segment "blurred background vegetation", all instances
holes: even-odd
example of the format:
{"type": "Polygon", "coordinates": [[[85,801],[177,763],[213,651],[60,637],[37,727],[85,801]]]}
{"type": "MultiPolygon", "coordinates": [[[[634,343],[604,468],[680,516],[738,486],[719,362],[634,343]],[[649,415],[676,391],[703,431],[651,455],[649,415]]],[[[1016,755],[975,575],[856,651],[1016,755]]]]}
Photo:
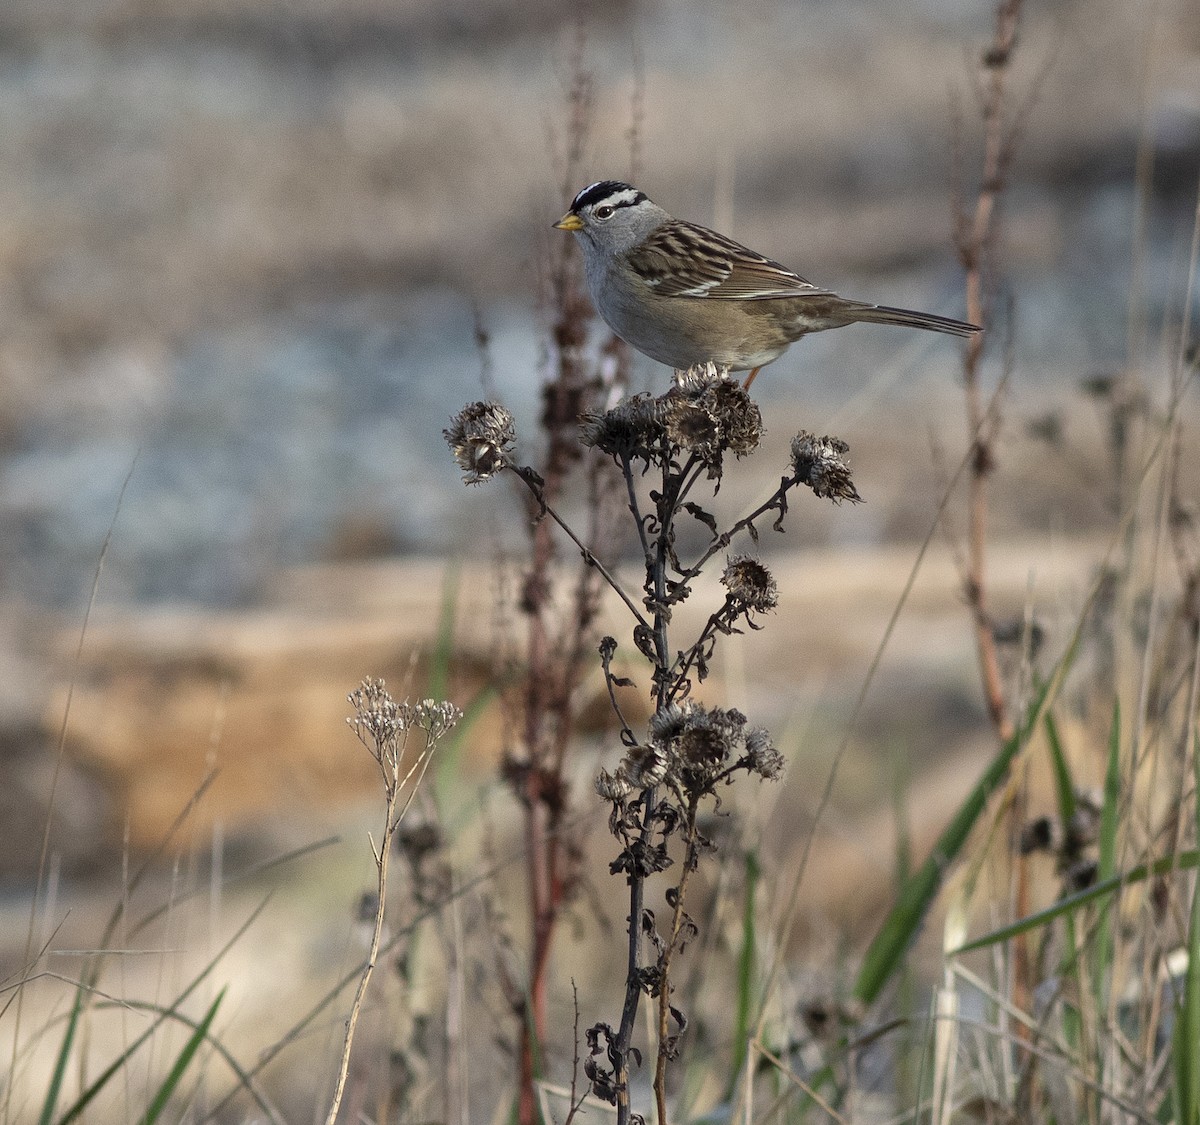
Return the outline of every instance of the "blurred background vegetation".
{"type": "MultiPolygon", "coordinates": [[[[547,263],[554,221],[578,186],[603,177],[631,178],[674,214],[711,224],[845,295],[962,316],[962,278],[952,245],[952,202],[979,188],[978,57],[994,22],[993,4],[941,0],[703,3],[660,0],[7,0],[0,13],[0,839],[7,973],[17,970],[48,817],[53,894],[37,924],[48,934],[67,902],[80,948],[114,898],[125,841],[140,855],[160,839],[212,765],[221,770],[190,824],[202,852],[217,834],[233,861],[340,831],[346,841],[289,896],[274,948],[284,977],[336,959],[352,926],[375,774],[341,728],[345,694],[366,674],[425,684],[447,587],[458,617],[450,691],[471,699],[486,689],[504,625],[494,610],[496,548],[520,541],[521,506],[462,488],[440,430],[464,401],[491,393],[506,401],[532,444],[548,357],[547,263]],[[591,75],[593,115],[576,181],[564,180],[568,89],[579,64],[591,75]],[[110,525],[93,615],[78,658],[79,632],[110,525]]],[[[1012,622],[1031,612],[1068,634],[1130,492],[1138,435],[1162,410],[1184,302],[1200,154],[1200,9],[1185,0],[1057,0],[1027,6],[1012,80],[1021,134],[1003,203],[988,386],[1010,374],[992,496],[993,604],[1012,622]]],[[[804,770],[758,811],[770,850],[791,858],[871,658],[965,441],[956,347],[925,335],[857,327],[806,340],[757,380],[769,447],[722,490],[730,511],[774,486],[788,438],[800,426],[848,439],[864,506],[806,513],[777,544],[781,605],[772,628],[732,647],[718,673],[726,700],[772,726],[783,750],[805,745],[804,770]]],[[[893,886],[897,832],[920,852],[993,752],[953,550],[937,545],[922,573],[848,748],[799,931],[815,964],[836,964],[844,935],[868,930],[893,886]],[[898,787],[913,814],[890,819],[898,787]]],[[[506,730],[499,716],[476,727],[443,799],[471,807],[463,834],[503,855],[506,819],[493,770],[506,730]]],[[[1196,499],[1200,468],[1194,453],[1180,457],[1178,495],[1196,499]]],[[[665,388],[667,371],[637,357],[633,388],[665,388]]],[[[584,732],[599,755],[607,727],[598,716],[584,732]]],[[[237,977],[254,982],[262,962],[248,953],[237,977]]]]}
{"type": "MultiPolygon", "coordinates": [[[[562,98],[580,20],[597,103],[582,179],[630,175],[630,128],[637,113],[641,185],[674,213],[715,224],[841,293],[961,313],[959,272],[949,247],[954,115],[962,116],[962,167],[977,166],[973,45],[990,32],[991,5],[947,3],[685,3],[425,2],[11,0],[0,14],[0,90],[7,124],[0,142],[0,338],[3,591],[44,604],[79,605],[125,472],[139,453],[104,582],[109,599],[246,604],[281,564],[324,558],[461,548],[464,499],[441,464],[439,428],[480,380],[473,319],[490,334],[493,379],[515,410],[532,410],[538,368],[538,261],[561,207],[562,98]]],[[[1030,101],[1004,219],[1004,287],[1017,297],[1017,384],[1022,393],[1062,389],[1086,374],[1121,369],[1156,330],[1180,281],[1200,142],[1196,73],[1200,20],[1190,4],[1057,0],[1028,10],[1016,88],[1030,101]],[[1154,168],[1140,213],[1133,178],[1139,151],[1154,168]],[[1134,281],[1139,340],[1126,333],[1134,281]]],[[[773,369],[762,392],[826,416],[885,380],[932,426],[955,354],[923,340],[862,329],[815,339],[773,369]]],[[[646,361],[645,379],[660,382],[665,373],[646,361]]]]}

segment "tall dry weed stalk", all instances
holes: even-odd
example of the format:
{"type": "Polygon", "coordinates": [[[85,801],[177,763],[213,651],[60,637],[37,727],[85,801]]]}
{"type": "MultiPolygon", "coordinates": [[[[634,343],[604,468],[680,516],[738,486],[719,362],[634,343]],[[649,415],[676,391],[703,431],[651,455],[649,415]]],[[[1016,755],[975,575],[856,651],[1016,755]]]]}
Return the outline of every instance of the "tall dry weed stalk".
{"type": "Polygon", "coordinates": [[[978,190],[970,206],[958,191],[954,214],[955,243],[964,272],[967,319],[985,329],[967,340],[963,354],[963,379],[968,440],[971,444],[968,476],[966,565],[962,583],[973,622],[981,680],[989,716],[1000,740],[1010,738],[1014,730],[1011,702],[1006,699],[987,591],[988,482],[996,464],[995,447],[1001,423],[999,405],[1007,380],[1007,372],[988,402],[983,383],[984,349],[998,320],[994,314],[1001,207],[1023,120],[1021,113],[1011,114],[1011,68],[1022,9],[1022,0],[1000,0],[996,9],[993,39],[982,53],[978,95],[983,128],[983,151],[978,190]]]}
{"type": "MultiPolygon", "coordinates": [[[[994,619],[990,606],[987,565],[990,480],[998,462],[996,451],[1003,420],[1002,405],[1011,372],[1009,353],[1006,347],[1003,374],[989,396],[984,387],[985,346],[994,339],[1000,318],[996,315],[1002,206],[1026,114],[1035,94],[1031,91],[1023,106],[1013,109],[1012,70],[1024,0],[997,0],[992,39],[981,52],[976,94],[982,126],[982,158],[974,200],[968,204],[958,183],[954,205],[954,240],[964,275],[967,319],[984,329],[965,343],[962,365],[968,452],[966,512],[967,528],[961,580],[965,601],[970,611],[983,698],[999,747],[1014,737],[1019,702],[1010,698],[1003,677],[1000,649],[1005,626],[994,619]]],[[[1017,938],[1012,986],[1014,1003],[1025,1010],[1032,1000],[1029,954],[1024,938],[1017,938]]],[[[1014,847],[1016,908],[1021,915],[1029,911],[1029,873],[1018,847],[1014,847]]],[[[1023,789],[1013,790],[1009,838],[1015,844],[1025,818],[1023,789]]],[[[1032,639],[1023,623],[1014,631],[1024,653],[1032,639]]],[[[961,138],[956,137],[956,163],[961,165],[961,138]]]]}
{"type": "MultiPolygon", "coordinates": [[[[501,773],[522,812],[530,944],[524,979],[518,979],[503,958],[496,965],[516,1029],[519,1087],[517,1118],[521,1125],[537,1125],[537,1079],[547,1034],[547,975],[559,916],[578,890],[581,845],[571,825],[570,753],[580,710],[579,687],[592,670],[604,577],[586,559],[602,553],[615,537],[622,481],[609,462],[589,454],[578,442],[578,417],[617,401],[629,385],[628,347],[611,335],[598,347],[588,346],[596,315],[583,288],[578,259],[570,240],[556,239],[547,257],[543,299],[548,319],[548,371],[541,388],[540,451],[536,464],[541,496],[523,492],[529,548],[515,605],[524,625],[524,647],[505,699],[510,732],[501,773]],[[587,519],[578,539],[583,558],[564,557],[550,522],[540,519],[540,504],[561,505],[569,496],[580,500],[587,519]]],[[[593,113],[592,79],[584,63],[585,39],[581,24],[570,60],[562,146],[555,156],[561,196],[569,197],[582,166],[593,113]]],[[[636,104],[630,141],[637,149],[639,112],[636,104]]]]}

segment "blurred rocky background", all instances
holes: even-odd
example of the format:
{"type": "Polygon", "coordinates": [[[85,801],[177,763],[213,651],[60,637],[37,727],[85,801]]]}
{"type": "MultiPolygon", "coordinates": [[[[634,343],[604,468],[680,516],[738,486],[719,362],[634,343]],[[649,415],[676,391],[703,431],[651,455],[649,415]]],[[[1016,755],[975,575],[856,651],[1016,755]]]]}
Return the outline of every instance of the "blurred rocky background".
{"type": "MultiPolygon", "coordinates": [[[[434,629],[441,581],[429,557],[485,556],[497,499],[464,490],[441,442],[441,426],[489,378],[533,438],[544,354],[538,275],[553,221],[583,182],[629,174],[668,210],[721,228],[844,294],[961,316],[961,280],[950,242],[952,202],[978,165],[977,64],[993,5],[945,0],[712,0],[607,0],[6,0],[0,11],[0,605],[4,626],[3,747],[14,836],[4,876],[29,877],[67,684],[79,685],[79,721],[67,725],[76,769],[56,797],[63,847],[81,863],[137,807],[148,839],[184,797],[155,773],[181,757],[196,778],[210,743],[237,760],[301,730],[337,746],[341,699],[363,674],[401,670],[434,629]],[[594,115],[579,182],[562,182],[567,92],[577,56],[593,77],[594,115]],[[99,615],[82,666],[73,661],[84,607],[124,487],[98,590],[99,615]],[[258,719],[217,723],[225,697],[259,699],[258,719]],[[184,713],[187,755],[165,730],[184,713]],[[364,583],[378,596],[344,612],[364,583]],[[394,633],[364,639],[383,614],[394,633]],[[400,559],[383,572],[362,561],[400,559]]],[[[1200,8],[1188,1],[1054,0],[1028,4],[1016,81],[1025,105],[1004,220],[1002,322],[1012,327],[1010,436],[997,488],[997,534],[1095,531],[1111,520],[1101,411],[1071,398],[1081,379],[1130,369],[1161,393],[1164,349],[1180,317],[1200,161],[1200,8]],[[1043,440],[1069,402],[1070,457],[1043,440]],[[1034,439],[1021,427],[1039,417],[1050,427],[1034,439]]],[[[805,341],[757,381],[772,436],[784,443],[797,424],[849,438],[867,506],[817,517],[809,545],[881,548],[922,535],[936,503],[939,477],[930,446],[963,444],[953,344],[891,330],[855,328],[805,341]]],[[[969,678],[940,696],[950,712],[973,691],[969,678]]],[[[667,372],[640,360],[639,377],[660,386],[667,372]]],[[[998,338],[989,371],[998,378],[1006,353],[998,338]]],[[[230,796],[232,817],[257,805],[230,796]]],[[[229,793],[252,791],[252,768],[229,793]]],[[[944,604],[958,609],[952,573],[944,604]]]]}

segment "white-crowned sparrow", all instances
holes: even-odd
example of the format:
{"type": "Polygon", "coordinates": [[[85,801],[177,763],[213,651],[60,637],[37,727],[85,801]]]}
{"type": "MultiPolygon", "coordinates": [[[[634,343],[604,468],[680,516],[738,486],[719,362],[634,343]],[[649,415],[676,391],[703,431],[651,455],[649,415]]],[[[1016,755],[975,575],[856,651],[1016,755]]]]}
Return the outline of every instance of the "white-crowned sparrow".
{"type": "Polygon", "coordinates": [[[980,330],[976,325],[928,313],[849,300],[814,285],[779,264],[710,229],[674,218],[635,187],[619,181],[600,181],[581,190],[555,227],[575,233],[583,250],[586,281],[596,309],[615,334],[649,357],[679,370],[709,360],[734,370],[750,370],[747,387],[761,367],[777,359],[792,343],[809,333],[860,322],[895,324],[967,337],[980,330]]]}

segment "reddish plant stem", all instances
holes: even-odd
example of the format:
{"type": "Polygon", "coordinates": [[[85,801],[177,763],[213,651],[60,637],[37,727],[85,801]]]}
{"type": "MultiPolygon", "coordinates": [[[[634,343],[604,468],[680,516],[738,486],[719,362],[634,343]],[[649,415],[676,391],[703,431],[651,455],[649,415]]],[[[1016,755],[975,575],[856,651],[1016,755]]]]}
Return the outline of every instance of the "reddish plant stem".
{"type": "MultiPolygon", "coordinates": [[[[992,41],[984,51],[981,102],[984,134],[981,182],[971,216],[960,207],[956,219],[956,245],[964,269],[968,320],[990,329],[988,290],[997,235],[999,203],[1005,190],[1017,131],[1006,118],[1010,70],[1022,8],[1022,0],[998,0],[992,41]]],[[[968,434],[973,445],[967,489],[968,541],[964,591],[971,613],[984,700],[991,723],[1002,743],[1014,737],[1015,727],[1005,693],[988,601],[987,570],[988,512],[988,482],[995,463],[993,450],[1000,414],[985,403],[980,381],[985,332],[968,339],[963,364],[968,434]]],[[[1013,942],[1012,1000],[1018,1011],[1032,1011],[1032,963],[1027,941],[1022,934],[1013,942]]],[[[1025,862],[1015,850],[1016,910],[1019,917],[1029,913],[1029,882],[1025,862]]],[[[1024,792],[1019,787],[1009,810],[1014,841],[1024,819],[1024,792]]],[[[1018,1034],[1024,1037],[1024,1025],[1019,1025],[1018,1034]]]]}
{"type": "MultiPolygon", "coordinates": [[[[1006,126],[1004,113],[1011,56],[1015,43],[1023,0],[999,0],[993,39],[983,55],[986,77],[982,106],[984,141],[982,178],[972,215],[959,211],[956,223],[956,244],[965,273],[967,316],[970,321],[988,327],[990,312],[986,289],[997,230],[997,208],[1006,184],[1006,176],[1012,153],[1013,136],[1006,126]]],[[[1010,738],[1014,730],[1005,695],[987,601],[986,564],[988,513],[988,481],[994,465],[993,446],[997,422],[987,420],[980,375],[985,332],[968,339],[963,362],[968,431],[975,446],[968,481],[968,557],[965,592],[972,614],[983,689],[990,720],[1001,739],[1010,738]]]]}
{"type": "MultiPolygon", "coordinates": [[[[538,494],[527,492],[526,503],[531,525],[530,563],[523,582],[519,606],[528,623],[520,759],[512,765],[511,779],[524,811],[531,945],[526,991],[518,1005],[519,1125],[537,1125],[535,1078],[547,1027],[546,1005],[547,977],[557,919],[573,880],[574,846],[561,829],[568,804],[564,768],[575,721],[575,692],[595,645],[594,626],[605,578],[597,569],[581,559],[569,608],[551,605],[559,564],[553,521],[544,518],[543,504],[556,504],[581,464],[578,415],[597,407],[606,385],[584,353],[592,309],[581,292],[565,240],[554,279],[556,367],[553,378],[544,386],[541,425],[547,439],[538,494]]],[[[593,457],[584,467],[589,523],[585,552],[599,554],[610,536],[616,469],[593,457]]],[[[616,380],[623,380],[628,366],[615,355],[616,380]]]]}

